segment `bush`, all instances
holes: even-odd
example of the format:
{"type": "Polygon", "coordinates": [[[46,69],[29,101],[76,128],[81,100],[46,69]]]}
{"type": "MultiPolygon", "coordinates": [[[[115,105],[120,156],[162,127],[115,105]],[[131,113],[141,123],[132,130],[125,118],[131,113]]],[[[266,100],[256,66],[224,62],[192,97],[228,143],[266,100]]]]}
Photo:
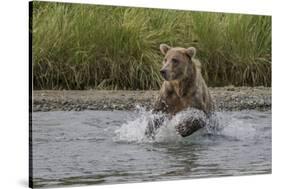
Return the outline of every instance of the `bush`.
{"type": "Polygon", "coordinates": [[[258,85],[271,86],[271,17],[261,16],[215,13],[205,13],[171,10],[117,7],[59,3],[33,2],[32,29],[32,47],[33,85],[34,89],[87,89],[91,88],[100,89],[158,89],[162,82],[159,72],[163,58],[159,51],[159,46],[162,42],[174,46],[180,46],[185,47],[194,46],[199,50],[197,54],[203,65],[203,75],[209,86],[240,85],[254,86],[258,85]]]}

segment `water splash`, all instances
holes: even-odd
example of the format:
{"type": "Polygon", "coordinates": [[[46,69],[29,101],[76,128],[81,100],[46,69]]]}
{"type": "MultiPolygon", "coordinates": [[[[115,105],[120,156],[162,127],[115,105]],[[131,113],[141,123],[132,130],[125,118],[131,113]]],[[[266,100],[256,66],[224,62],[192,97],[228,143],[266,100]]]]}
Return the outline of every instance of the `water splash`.
{"type": "MultiPolygon", "coordinates": [[[[253,123],[253,120],[250,119],[248,120],[241,117],[237,117],[237,114],[241,114],[241,112],[232,112],[231,116],[230,114],[226,115],[226,113],[224,112],[217,112],[217,117],[219,122],[220,128],[220,132],[218,133],[222,136],[230,138],[228,139],[241,140],[247,140],[251,139],[256,136],[257,132],[256,133],[257,129],[253,123]]],[[[241,111],[246,115],[248,114],[246,110],[245,111],[241,111]]]]}
{"type": "Polygon", "coordinates": [[[235,116],[236,113],[214,112],[211,117],[207,118],[203,112],[195,109],[188,109],[177,114],[171,119],[165,118],[162,125],[156,133],[155,137],[151,138],[147,137],[145,133],[148,124],[150,120],[156,119],[164,116],[163,114],[159,113],[156,114],[146,110],[142,107],[137,107],[135,113],[136,111],[137,116],[135,119],[128,121],[115,131],[115,141],[133,142],[140,143],[148,143],[159,142],[163,143],[178,142],[184,142],[192,140],[200,140],[204,139],[208,136],[214,139],[219,138],[227,138],[231,140],[246,140],[250,138],[255,137],[256,129],[252,126],[250,122],[235,116]],[[187,137],[181,137],[177,132],[175,128],[182,120],[190,118],[190,117],[201,118],[206,122],[206,126],[187,137]]]}
{"type": "Polygon", "coordinates": [[[136,119],[128,121],[115,131],[116,137],[115,135],[115,140],[119,141],[134,142],[140,143],[147,142],[180,142],[186,139],[182,137],[177,133],[175,127],[182,121],[191,117],[199,118],[199,117],[203,118],[206,123],[206,131],[210,134],[216,134],[218,129],[218,119],[213,116],[213,118],[208,120],[203,112],[195,109],[188,109],[177,114],[171,119],[170,119],[165,115],[161,113],[152,113],[151,109],[150,111],[145,110],[145,108],[138,106],[135,111],[138,115],[136,119]],[[151,138],[146,136],[145,132],[150,121],[156,119],[163,118],[164,116],[164,120],[161,126],[157,131],[155,137],[151,138]]]}
{"type": "Polygon", "coordinates": [[[138,116],[133,120],[128,121],[115,131],[116,136],[115,137],[116,141],[138,142],[138,143],[145,142],[151,142],[153,141],[149,140],[145,134],[145,131],[150,120],[158,118],[162,114],[153,114],[151,110],[150,111],[146,111],[144,107],[137,106],[135,112],[138,116]]]}

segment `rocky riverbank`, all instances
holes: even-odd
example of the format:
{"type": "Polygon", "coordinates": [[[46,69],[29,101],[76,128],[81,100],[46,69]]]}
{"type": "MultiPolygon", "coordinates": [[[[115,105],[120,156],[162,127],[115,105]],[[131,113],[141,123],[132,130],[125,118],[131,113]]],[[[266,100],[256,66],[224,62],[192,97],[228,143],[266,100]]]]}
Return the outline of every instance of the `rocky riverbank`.
{"type": "MultiPolygon", "coordinates": [[[[145,91],[131,91],[119,90],[115,91],[99,90],[85,90],[81,91],[65,90],[42,90],[38,91],[33,91],[33,112],[42,111],[71,111],[94,110],[133,110],[138,105],[143,106],[149,109],[151,108],[158,94],[158,91],[153,91],[149,90],[145,91]]],[[[217,110],[237,110],[248,109],[267,110],[271,109],[271,88],[263,87],[219,87],[217,88],[210,88],[210,91],[216,106],[217,110]]]]}

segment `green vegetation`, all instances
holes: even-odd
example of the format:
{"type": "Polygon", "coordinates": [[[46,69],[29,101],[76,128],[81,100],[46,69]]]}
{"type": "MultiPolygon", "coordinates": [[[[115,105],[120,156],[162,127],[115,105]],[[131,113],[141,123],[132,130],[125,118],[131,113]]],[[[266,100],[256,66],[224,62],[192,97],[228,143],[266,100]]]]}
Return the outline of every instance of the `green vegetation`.
{"type": "Polygon", "coordinates": [[[166,43],[172,46],[180,46],[184,47],[195,46],[198,50],[197,56],[202,62],[203,76],[209,86],[240,85],[255,86],[260,85],[271,86],[271,17],[261,16],[215,13],[203,13],[186,11],[151,9],[118,7],[74,4],[33,2],[32,31],[32,47],[33,83],[34,89],[87,89],[91,88],[102,89],[158,89],[162,82],[159,72],[163,58],[159,50],[160,43],[166,43]]]}

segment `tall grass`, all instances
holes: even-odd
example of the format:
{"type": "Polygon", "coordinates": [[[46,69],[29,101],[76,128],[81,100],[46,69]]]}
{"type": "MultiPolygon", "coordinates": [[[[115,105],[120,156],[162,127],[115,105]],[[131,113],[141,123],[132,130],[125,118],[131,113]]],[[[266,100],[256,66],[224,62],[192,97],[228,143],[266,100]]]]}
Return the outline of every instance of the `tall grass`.
{"type": "Polygon", "coordinates": [[[56,3],[33,2],[32,32],[32,45],[33,85],[34,89],[86,89],[90,88],[103,89],[158,89],[162,81],[159,72],[161,65],[162,56],[159,51],[159,43],[165,43],[175,46],[181,46],[185,47],[194,46],[198,49],[198,55],[203,65],[203,74],[209,86],[238,85],[245,85],[254,86],[258,85],[271,86],[271,17],[215,13],[201,13],[184,11],[134,8],[56,3]]]}

